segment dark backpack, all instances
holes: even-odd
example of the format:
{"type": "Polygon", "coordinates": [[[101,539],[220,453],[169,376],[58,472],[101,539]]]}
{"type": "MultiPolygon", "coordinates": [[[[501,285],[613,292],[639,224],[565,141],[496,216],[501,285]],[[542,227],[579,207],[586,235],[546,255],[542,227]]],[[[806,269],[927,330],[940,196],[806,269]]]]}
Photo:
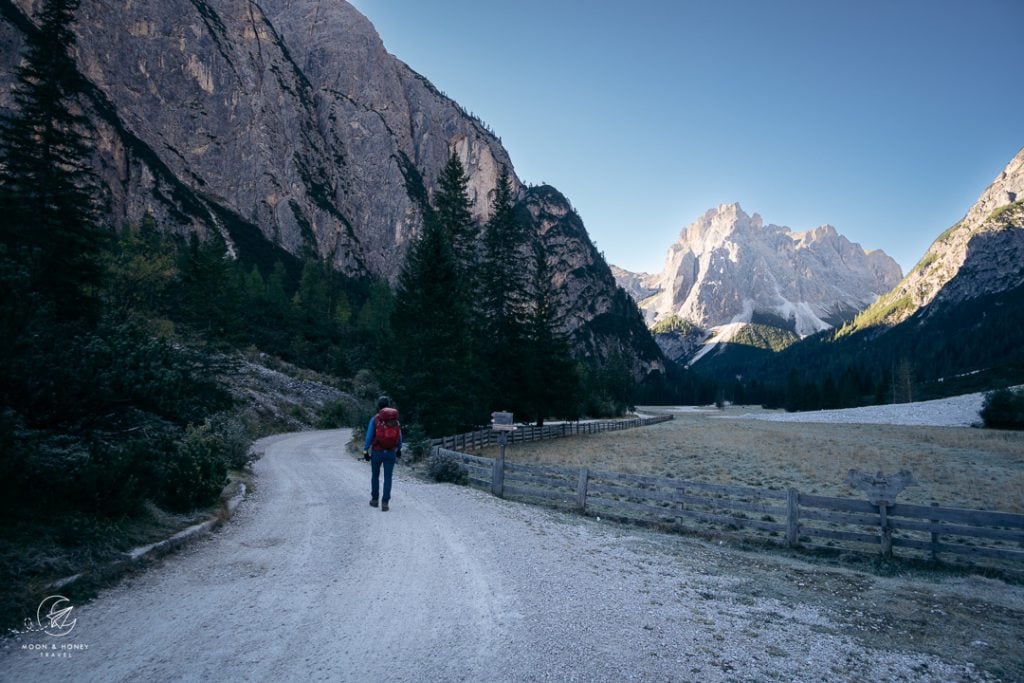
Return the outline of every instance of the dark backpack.
{"type": "Polygon", "coordinates": [[[395,408],[386,407],[381,409],[376,416],[372,444],[373,450],[382,451],[394,450],[398,446],[401,436],[401,431],[398,412],[395,408]]]}

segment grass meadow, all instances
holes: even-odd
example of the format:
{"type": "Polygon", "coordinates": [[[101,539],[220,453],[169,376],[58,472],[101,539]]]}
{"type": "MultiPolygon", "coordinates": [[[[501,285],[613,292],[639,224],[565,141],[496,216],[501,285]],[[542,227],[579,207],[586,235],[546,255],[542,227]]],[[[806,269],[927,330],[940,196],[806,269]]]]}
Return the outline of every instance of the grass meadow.
{"type": "MultiPolygon", "coordinates": [[[[854,498],[864,497],[846,483],[849,469],[870,473],[910,470],[916,482],[899,496],[896,502],[1024,513],[1024,433],[966,427],[935,427],[777,422],[737,417],[761,409],[740,406],[717,409],[675,411],[673,421],[636,429],[509,446],[505,456],[513,462],[554,464],[667,477],[690,481],[742,485],[772,489],[795,488],[803,493],[854,498]]],[[[670,409],[643,408],[645,414],[660,414],[670,409]]],[[[497,448],[490,448],[483,454],[493,456],[497,448]]]]}

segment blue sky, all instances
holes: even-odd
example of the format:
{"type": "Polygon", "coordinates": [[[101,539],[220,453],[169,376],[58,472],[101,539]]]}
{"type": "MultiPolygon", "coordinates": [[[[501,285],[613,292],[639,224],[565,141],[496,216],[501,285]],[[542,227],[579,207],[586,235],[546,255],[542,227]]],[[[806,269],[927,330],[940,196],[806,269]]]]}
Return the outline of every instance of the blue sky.
{"type": "Polygon", "coordinates": [[[939,234],[956,222],[1024,144],[1024,38],[1024,0],[638,0],[611,2],[600,0],[356,0],[352,3],[373,22],[388,49],[489,125],[502,140],[522,181],[553,184],[570,199],[609,262],[631,270],[660,271],[667,248],[685,226],[717,204],[735,202],[769,222],[802,231],[827,223],[867,249],[883,249],[908,271],[939,234]]]}

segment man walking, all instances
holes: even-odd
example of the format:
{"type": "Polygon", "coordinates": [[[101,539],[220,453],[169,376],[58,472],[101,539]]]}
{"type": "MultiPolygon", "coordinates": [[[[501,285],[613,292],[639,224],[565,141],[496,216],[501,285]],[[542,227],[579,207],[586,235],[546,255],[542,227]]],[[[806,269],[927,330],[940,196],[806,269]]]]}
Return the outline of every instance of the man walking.
{"type": "Polygon", "coordinates": [[[397,459],[401,457],[402,437],[397,410],[391,406],[388,396],[381,396],[376,403],[378,411],[370,420],[367,428],[363,454],[364,459],[371,462],[371,495],[370,506],[377,507],[379,502],[382,511],[388,511],[391,491],[393,470],[397,459]],[[380,497],[380,472],[383,465],[384,474],[383,491],[380,497]]]}

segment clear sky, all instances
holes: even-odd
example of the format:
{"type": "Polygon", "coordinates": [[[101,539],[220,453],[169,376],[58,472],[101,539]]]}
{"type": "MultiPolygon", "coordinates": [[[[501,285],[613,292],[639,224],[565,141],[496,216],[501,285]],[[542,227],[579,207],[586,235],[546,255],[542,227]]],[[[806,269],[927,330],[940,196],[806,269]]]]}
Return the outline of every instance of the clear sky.
{"type": "Polygon", "coordinates": [[[634,271],[660,272],[667,249],[684,227],[717,204],[739,202],[747,213],[759,213],[766,221],[801,231],[827,223],[867,249],[884,249],[907,272],[939,234],[959,220],[1024,143],[1024,0],[354,0],[353,4],[373,22],[388,49],[499,134],[522,181],[553,184],[569,198],[609,262],[634,271]]]}

